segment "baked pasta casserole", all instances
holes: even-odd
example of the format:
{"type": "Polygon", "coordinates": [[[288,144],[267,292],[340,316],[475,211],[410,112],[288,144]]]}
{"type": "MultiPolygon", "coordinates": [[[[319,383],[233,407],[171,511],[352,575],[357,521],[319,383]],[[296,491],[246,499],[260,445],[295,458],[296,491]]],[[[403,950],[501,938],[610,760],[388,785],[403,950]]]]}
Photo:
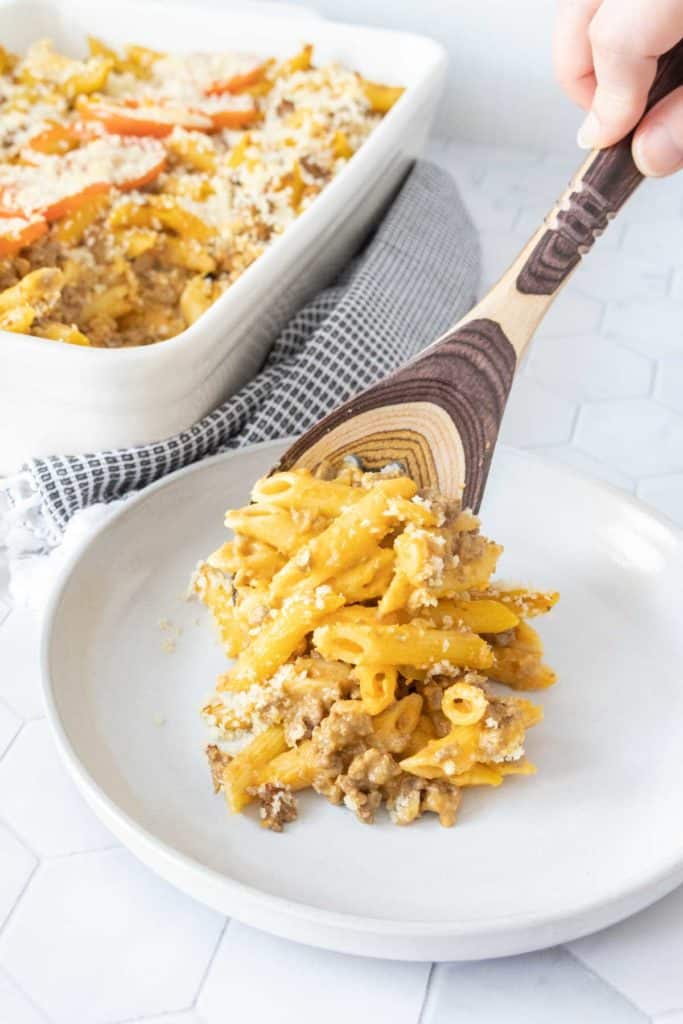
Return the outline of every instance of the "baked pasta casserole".
{"type": "Polygon", "coordinates": [[[225,522],[235,535],[196,568],[191,591],[211,610],[227,657],[235,659],[202,710],[211,735],[207,751],[215,789],[223,793],[229,809],[236,813],[255,801],[263,824],[277,831],[297,816],[295,791],[310,787],[336,804],[342,802],[364,822],[370,823],[382,803],[396,824],[407,824],[431,810],[446,827],[454,824],[462,790],[471,786],[499,786],[508,775],[530,775],[535,769],[525,754],[525,733],[542,719],[541,709],[525,697],[500,692],[499,683],[513,691],[545,689],[555,681],[555,673],[543,663],[541,641],[528,620],[551,609],[559,595],[497,584],[491,581],[502,547],[481,534],[478,519],[459,503],[418,489],[401,471],[366,472],[351,463],[330,480],[299,470],[276,473],[256,483],[250,506],[227,513],[225,522]]]}
{"type": "Polygon", "coordinates": [[[176,56],[131,44],[122,55],[94,37],[89,39],[90,56],[79,61],[58,53],[49,41],[36,41],[22,58],[0,49],[0,328],[71,344],[113,347],[145,345],[172,337],[191,325],[312,201],[347,162],[404,90],[375,83],[335,63],[317,67],[309,44],[284,61],[231,52],[176,56]]]}

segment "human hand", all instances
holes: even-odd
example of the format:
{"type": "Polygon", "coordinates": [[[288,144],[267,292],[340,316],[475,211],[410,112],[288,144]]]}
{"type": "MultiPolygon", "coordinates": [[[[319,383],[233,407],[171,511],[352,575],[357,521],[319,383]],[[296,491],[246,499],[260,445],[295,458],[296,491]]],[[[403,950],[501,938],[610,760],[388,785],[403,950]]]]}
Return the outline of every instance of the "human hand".
{"type": "MultiPolygon", "coordinates": [[[[565,92],[588,113],[578,133],[578,144],[586,149],[601,148],[615,143],[633,129],[643,114],[649,89],[654,79],[658,57],[673,47],[683,36],[683,0],[561,0],[553,46],[556,75],[565,92]]],[[[683,86],[669,94],[649,111],[635,133],[632,149],[635,162],[644,175],[664,176],[683,168],[683,86]]]]}

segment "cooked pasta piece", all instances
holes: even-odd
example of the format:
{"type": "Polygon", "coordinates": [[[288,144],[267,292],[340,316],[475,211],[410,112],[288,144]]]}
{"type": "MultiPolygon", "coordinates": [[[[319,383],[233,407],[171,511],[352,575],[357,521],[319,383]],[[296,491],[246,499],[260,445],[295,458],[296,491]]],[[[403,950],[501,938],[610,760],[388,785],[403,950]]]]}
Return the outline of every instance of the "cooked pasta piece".
{"type": "MultiPolygon", "coordinates": [[[[227,654],[235,659],[202,711],[213,732],[209,766],[233,811],[258,801],[262,824],[278,831],[296,816],[295,791],[310,787],[334,803],[343,803],[368,824],[383,803],[394,822],[406,825],[425,812],[435,813],[446,827],[454,824],[462,790],[472,786],[499,787],[507,776],[534,774],[525,752],[526,732],[543,718],[541,709],[520,695],[502,696],[490,686],[490,679],[517,689],[540,689],[555,681],[554,673],[543,664],[541,638],[525,619],[549,610],[558,595],[496,585],[490,580],[502,548],[481,535],[478,518],[457,503],[430,493],[418,493],[413,481],[397,473],[368,473],[347,464],[332,480],[299,469],[275,474],[255,484],[252,505],[228,512],[225,521],[235,535],[196,569],[192,589],[211,611],[227,654]],[[248,744],[232,758],[232,745],[244,742],[248,744]]],[[[229,89],[249,87],[238,80],[229,89]]]]}
{"type": "Polygon", "coordinates": [[[268,764],[287,750],[283,729],[279,726],[273,726],[257,736],[227,764],[223,771],[223,791],[230,810],[236,813],[249,803],[253,795],[248,791],[259,783],[261,773],[268,764]]]}

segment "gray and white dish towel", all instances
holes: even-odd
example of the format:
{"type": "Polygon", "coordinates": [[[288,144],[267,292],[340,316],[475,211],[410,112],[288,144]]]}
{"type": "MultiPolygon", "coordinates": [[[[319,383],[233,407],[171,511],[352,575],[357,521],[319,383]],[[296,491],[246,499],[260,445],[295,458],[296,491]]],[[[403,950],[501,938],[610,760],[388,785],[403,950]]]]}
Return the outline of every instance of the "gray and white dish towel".
{"type": "Polygon", "coordinates": [[[476,234],[451,177],[429,162],[417,162],[373,235],[332,286],[322,291],[293,317],[276,340],[260,373],[236,394],[184,432],[158,443],[76,456],[54,456],[31,460],[16,476],[0,481],[0,543],[8,547],[11,571],[22,557],[58,546],[79,520],[92,523],[103,504],[119,500],[170,473],[213,454],[266,440],[300,434],[337,405],[407,361],[459,319],[473,305],[478,282],[479,252],[476,234]]]}

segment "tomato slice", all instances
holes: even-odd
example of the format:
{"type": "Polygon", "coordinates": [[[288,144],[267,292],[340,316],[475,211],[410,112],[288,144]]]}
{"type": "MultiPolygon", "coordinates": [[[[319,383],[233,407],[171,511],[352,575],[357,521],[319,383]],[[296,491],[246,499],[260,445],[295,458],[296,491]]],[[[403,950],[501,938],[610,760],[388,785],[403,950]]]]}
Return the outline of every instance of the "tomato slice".
{"type": "Polygon", "coordinates": [[[162,160],[137,178],[133,179],[127,179],[116,182],[116,187],[122,191],[127,191],[141,188],[148,184],[164,171],[166,164],[166,159],[162,157],[162,160]]]}
{"type": "Polygon", "coordinates": [[[123,114],[105,113],[101,116],[97,114],[92,115],[100,121],[109,133],[125,136],[129,136],[163,138],[167,136],[173,131],[174,125],[168,123],[156,122],[139,118],[127,117],[123,114]]]}
{"type": "Polygon", "coordinates": [[[163,138],[170,134],[176,126],[191,130],[210,131],[213,126],[209,116],[201,112],[182,107],[165,107],[163,103],[144,105],[130,99],[119,104],[81,100],[77,105],[80,115],[87,120],[95,120],[101,123],[107,132],[123,136],[130,136],[163,138]]]}
{"type": "Polygon", "coordinates": [[[62,155],[75,148],[79,144],[80,138],[78,134],[66,125],[52,124],[29,140],[27,147],[33,151],[47,155],[62,155]]]}
{"type": "Polygon", "coordinates": [[[96,182],[87,186],[77,193],[62,197],[41,210],[43,217],[49,222],[71,215],[79,209],[93,197],[108,191],[111,187],[109,183],[103,182],[96,182]]]}
{"type": "Polygon", "coordinates": [[[45,220],[41,218],[30,220],[15,217],[14,215],[0,214],[0,258],[4,258],[15,254],[41,237],[47,232],[48,226],[45,220]]]}
{"type": "Polygon", "coordinates": [[[274,61],[270,60],[244,73],[235,75],[228,79],[217,80],[210,84],[204,91],[205,95],[210,96],[222,95],[226,93],[231,94],[238,94],[247,90],[252,86],[263,80],[268,69],[273,65],[274,61]]]}
{"type": "Polygon", "coordinates": [[[157,122],[127,115],[124,110],[116,111],[101,107],[94,106],[87,110],[83,104],[79,109],[81,114],[84,118],[99,121],[109,133],[125,136],[141,136],[162,138],[170,134],[174,128],[174,124],[157,122]]]}
{"type": "Polygon", "coordinates": [[[224,129],[242,129],[254,123],[261,115],[257,107],[205,110],[188,107],[167,105],[163,102],[153,105],[140,104],[134,100],[126,100],[119,104],[83,100],[77,104],[82,117],[100,122],[109,133],[125,136],[164,138],[170,134],[176,126],[191,130],[207,132],[224,129]]]}
{"type": "Polygon", "coordinates": [[[213,111],[206,111],[207,116],[211,119],[212,125],[214,130],[230,129],[234,130],[247,128],[261,118],[261,111],[257,108],[235,109],[228,109],[213,111]]]}
{"type": "Polygon", "coordinates": [[[66,155],[49,158],[39,166],[18,166],[9,168],[0,187],[0,216],[29,220],[32,213],[49,222],[73,215],[94,197],[105,194],[113,187],[124,191],[142,187],[156,178],[164,170],[166,157],[163,145],[158,141],[121,139],[103,136],[66,155]]]}

